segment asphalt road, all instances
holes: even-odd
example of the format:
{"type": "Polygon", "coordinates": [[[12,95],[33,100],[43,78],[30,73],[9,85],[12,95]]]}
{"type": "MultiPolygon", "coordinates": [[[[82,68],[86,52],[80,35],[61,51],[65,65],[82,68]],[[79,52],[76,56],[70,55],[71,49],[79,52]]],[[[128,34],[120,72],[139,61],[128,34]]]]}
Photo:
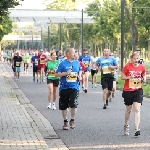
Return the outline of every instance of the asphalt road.
{"type": "MultiPolygon", "coordinates": [[[[79,99],[79,103],[78,110],[76,115],[75,122],[76,127],[75,130],[70,129],[66,131],[62,130],[63,122],[62,115],[61,117],[61,112],[58,108],[58,96],[57,99],[57,104],[56,102],[57,110],[54,111],[47,109],[48,102],[47,98],[48,90],[46,82],[44,83],[33,83],[32,76],[32,67],[30,67],[28,75],[21,73],[20,81],[15,81],[19,87],[24,93],[35,107],[49,120],[54,129],[61,139],[67,146],[71,150],[90,150],[94,149],[101,150],[101,149],[106,150],[150,150],[150,99],[144,98],[143,104],[141,108],[141,123],[140,130],[141,128],[141,133],[140,137],[134,137],[134,129],[133,112],[131,116],[130,127],[130,135],[125,137],[123,133],[124,119],[124,115],[125,107],[123,103],[123,100],[121,96],[121,91],[116,91],[115,97],[109,105],[107,110],[102,109],[103,105],[102,98],[102,92],[100,84],[96,89],[91,89],[91,83],[89,83],[88,93],[84,93],[80,91],[79,99]]],[[[12,76],[13,74],[11,69],[5,64],[5,68],[12,76]]],[[[68,118],[70,121],[70,116],[68,118]]]]}

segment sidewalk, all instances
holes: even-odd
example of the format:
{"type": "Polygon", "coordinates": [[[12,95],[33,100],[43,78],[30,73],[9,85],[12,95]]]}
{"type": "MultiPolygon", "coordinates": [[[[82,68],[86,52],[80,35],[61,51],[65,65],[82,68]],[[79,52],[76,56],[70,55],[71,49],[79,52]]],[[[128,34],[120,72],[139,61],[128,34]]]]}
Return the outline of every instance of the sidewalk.
{"type": "Polygon", "coordinates": [[[53,128],[48,121],[30,102],[24,94],[18,87],[6,71],[4,67],[2,62],[0,62],[0,114],[1,118],[0,129],[0,150],[54,150],[68,150],[68,149],[61,140],[55,132],[53,128]]]}

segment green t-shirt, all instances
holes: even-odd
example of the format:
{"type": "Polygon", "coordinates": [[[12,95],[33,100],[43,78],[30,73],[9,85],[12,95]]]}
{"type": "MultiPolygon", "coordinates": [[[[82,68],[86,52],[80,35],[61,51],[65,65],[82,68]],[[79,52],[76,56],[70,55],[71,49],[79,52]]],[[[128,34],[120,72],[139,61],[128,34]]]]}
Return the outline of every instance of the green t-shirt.
{"type": "Polygon", "coordinates": [[[12,55],[9,51],[7,54],[7,58],[12,58],[12,55]]]}
{"type": "Polygon", "coordinates": [[[56,80],[59,78],[55,76],[55,72],[57,65],[58,67],[59,61],[57,60],[53,61],[51,60],[47,62],[47,69],[48,75],[47,73],[47,78],[52,80],[56,80]]]}
{"type": "Polygon", "coordinates": [[[30,61],[30,56],[28,55],[24,55],[23,58],[24,63],[29,63],[30,61]]]}

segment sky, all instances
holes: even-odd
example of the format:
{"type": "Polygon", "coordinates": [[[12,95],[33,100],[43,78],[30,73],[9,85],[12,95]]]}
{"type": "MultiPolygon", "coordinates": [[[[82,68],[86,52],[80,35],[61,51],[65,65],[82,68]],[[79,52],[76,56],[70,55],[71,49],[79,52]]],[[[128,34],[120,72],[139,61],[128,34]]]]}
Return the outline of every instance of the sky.
{"type": "MultiPolygon", "coordinates": [[[[25,0],[19,3],[22,5],[20,5],[15,7],[15,8],[20,9],[38,9],[43,10],[41,9],[46,9],[46,5],[43,4],[43,1],[45,0],[25,0]]],[[[87,6],[85,4],[81,3],[80,4],[77,8],[79,10],[83,9],[87,6]]],[[[22,27],[28,24],[32,24],[30,23],[18,23],[19,26],[22,27]]],[[[47,2],[51,3],[55,0],[50,0],[47,2]]],[[[89,2],[92,2],[94,0],[89,0],[89,2]]]]}
{"type": "MultiPolygon", "coordinates": [[[[43,3],[44,0],[23,0],[25,1],[21,2],[22,6],[18,6],[15,8],[24,9],[45,9],[46,7],[43,3]]],[[[80,9],[80,11],[83,7],[83,10],[86,6],[86,4],[80,3],[80,5],[76,7],[78,8],[76,9],[80,9]]],[[[51,3],[55,0],[50,0],[47,2],[51,3]]],[[[93,1],[94,0],[89,0],[89,3],[93,1]]]]}
{"type": "Polygon", "coordinates": [[[43,5],[43,0],[25,0],[22,2],[19,3],[23,5],[21,6],[16,6],[16,8],[21,9],[42,9],[46,8],[44,4],[43,5]]]}

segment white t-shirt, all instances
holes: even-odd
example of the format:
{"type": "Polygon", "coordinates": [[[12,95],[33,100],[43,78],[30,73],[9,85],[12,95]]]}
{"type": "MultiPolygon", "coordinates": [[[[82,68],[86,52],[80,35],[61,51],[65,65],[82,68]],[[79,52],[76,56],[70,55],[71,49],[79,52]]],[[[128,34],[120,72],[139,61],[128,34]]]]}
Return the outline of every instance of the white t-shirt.
{"type": "Polygon", "coordinates": [[[118,64],[120,60],[119,57],[114,58],[116,59],[116,60],[118,64]]]}
{"type": "Polygon", "coordinates": [[[47,50],[45,53],[44,51],[44,55],[49,56],[50,56],[50,54],[47,50]]]}
{"type": "Polygon", "coordinates": [[[98,59],[98,57],[93,57],[92,55],[91,60],[91,68],[92,70],[96,70],[96,62],[98,59]]]}

